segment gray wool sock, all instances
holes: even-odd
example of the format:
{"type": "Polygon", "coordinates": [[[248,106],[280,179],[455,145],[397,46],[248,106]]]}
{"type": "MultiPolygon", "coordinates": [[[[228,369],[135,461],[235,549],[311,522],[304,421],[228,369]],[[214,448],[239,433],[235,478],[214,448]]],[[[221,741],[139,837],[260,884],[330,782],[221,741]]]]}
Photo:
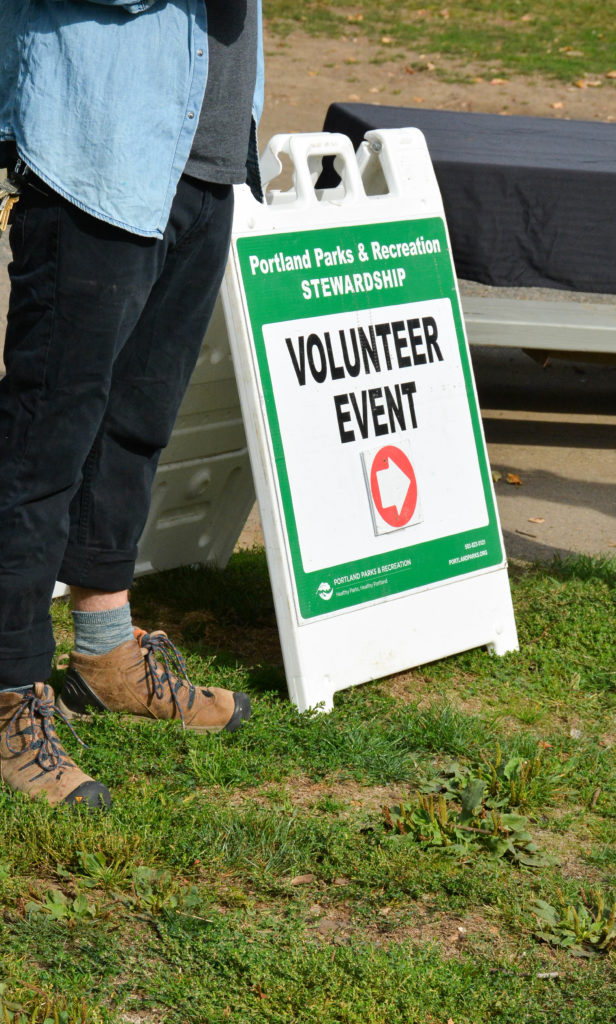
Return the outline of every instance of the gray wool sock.
{"type": "Polygon", "coordinates": [[[75,637],[75,651],[85,654],[98,655],[107,653],[126,641],[134,638],[130,606],[129,602],[116,609],[97,612],[72,611],[75,637]]]}

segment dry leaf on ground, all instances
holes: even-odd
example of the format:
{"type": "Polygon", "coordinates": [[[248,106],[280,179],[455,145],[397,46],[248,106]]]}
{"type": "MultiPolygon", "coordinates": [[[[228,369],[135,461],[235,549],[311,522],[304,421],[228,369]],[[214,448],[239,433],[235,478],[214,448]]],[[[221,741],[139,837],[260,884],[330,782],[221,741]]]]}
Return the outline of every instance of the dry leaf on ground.
{"type": "Polygon", "coordinates": [[[517,486],[522,486],[522,481],[518,474],[509,472],[511,473],[507,473],[506,479],[506,483],[517,486]]]}

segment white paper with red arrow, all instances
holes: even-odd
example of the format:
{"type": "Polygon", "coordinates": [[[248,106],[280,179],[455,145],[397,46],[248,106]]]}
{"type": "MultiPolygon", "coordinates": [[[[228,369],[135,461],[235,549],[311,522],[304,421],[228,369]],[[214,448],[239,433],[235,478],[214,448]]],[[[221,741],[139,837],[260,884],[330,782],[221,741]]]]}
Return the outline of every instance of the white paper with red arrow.
{"type": "Polygon", "coordinates": [[[362,453],[364,475],[369,495],[374,531],[376,536],[415,525],[423,521],[419,496],[418,484],[411,459],[410,443],[404,439],[399,439],[395,445],[388,445],[362,453]]]}

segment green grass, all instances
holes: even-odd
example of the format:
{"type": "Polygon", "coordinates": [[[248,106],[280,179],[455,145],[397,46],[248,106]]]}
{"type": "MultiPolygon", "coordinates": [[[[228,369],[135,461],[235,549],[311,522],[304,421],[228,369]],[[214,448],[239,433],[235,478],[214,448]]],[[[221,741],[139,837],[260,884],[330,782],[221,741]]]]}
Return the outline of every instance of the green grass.
{"type": "Polygon", "coordinates": [[[586,0],[537,0],[531,4],[524,0],[453,0],[445,5],[442,0],[422,0],[414,4],[399,0],[386,3],[381,0],[365,0],[342,6],[322,1],[299,5],[288,0],[265,0],[264,11],[271,30],[282,35],[295,28],[333,38],[366,34],[374,43],[376,56],[389,52],[403,60],[409,53],[428,55],[438,66],[438,57],[451,58],[458,62],[470,62],[478,73],[478,64],[493,72],[541,74],[569,81],[587,74],[602,76],[616,67],[616,29],[611,5],[586,0]]]}
{"type": "MultiPolygon", "coordinates": [[[[338,694],[332,714],[298,713],[286,698],[264,552],[257,549],[235,555],[226,571],[185,570],[140,580],[132,597],[136,620],[151,628],[164,624],[183,645],[195,683],[246,688],[255,700],[251,724],[234,735],[198,736],[167,726],[100,717],[78,729],[88,748],[82,751],[62,724],[58,729],[81,765],[112,788],[115,806],[107,816],[52,809],[1,789],[0,906],[0,1022],[78,1024],[245,1022],[351,1024],[531,1024],[604,1024],[612,1018],[616,992],[614,949],[584,959],[537,937],[536,899],[555,907],[579,905],[599,889],[610,907],[616,898],[615,646],[616,562],[583,558],[511,571],[521,650],[498,659],[476,650],[338,694]],[[395,835],[387,828],[382,806],[414,806],[421,790],[438,788],[453,764],[487,777],[501,750],[502,758],[538,759],[520,808],[533,839],[548,858],[542,867],[521,867],[474,849],[433,848],[418,834],[395,835]]],[[[65,603],[52,609],[61,651],[70,649],[70,620],[65,603]]]]}

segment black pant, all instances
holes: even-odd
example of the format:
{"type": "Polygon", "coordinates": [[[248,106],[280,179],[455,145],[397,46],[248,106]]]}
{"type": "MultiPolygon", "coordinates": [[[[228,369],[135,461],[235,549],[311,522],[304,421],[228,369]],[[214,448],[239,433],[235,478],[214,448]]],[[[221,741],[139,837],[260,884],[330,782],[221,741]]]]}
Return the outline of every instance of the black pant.
{"type": "Polygon", "coordinates": [[[12,214],[10,238],[13,260],[9,268],[11,289],[5,349],[6,376],[0,383],[0,688],[29,684],[48,677],[54,648],[49,609],[54,581],[115,592],[132,583],[138,541],[149,510],[151,487],[161,449],[167,444],[218,293],[228,251],[233,207],[233,188],[182,178],[163,240],[145,239],[107,225],[65,201],[33,177],[12,214]]]}

